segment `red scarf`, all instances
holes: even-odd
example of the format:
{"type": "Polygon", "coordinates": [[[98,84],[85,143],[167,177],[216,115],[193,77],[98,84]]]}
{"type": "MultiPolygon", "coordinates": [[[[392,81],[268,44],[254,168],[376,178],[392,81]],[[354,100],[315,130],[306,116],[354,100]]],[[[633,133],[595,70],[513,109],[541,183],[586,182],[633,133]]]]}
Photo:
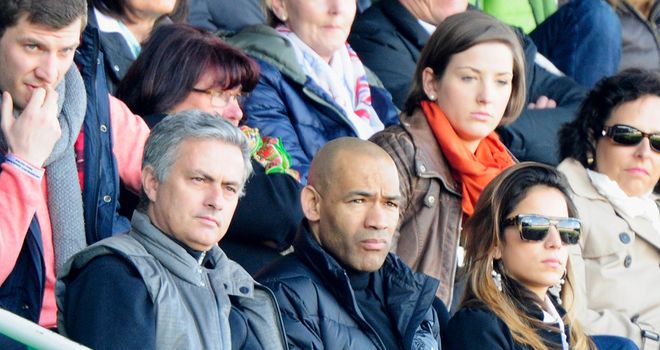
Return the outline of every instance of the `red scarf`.
{"type": "Polygon", "coordinates": [[[515,163],[503,143],[499,139],[498,135],[493,131],[480,142],[474,154],[465,146],[464,142],[456,133],[443,112],[437,104],[430,101],[422,101],[421,106],[426,118],[444,155],[453,171],[454,176],[462,183],[462,209],[465,216],[471,216],[480,194],[489,182],[506,168],[515,163]]]}

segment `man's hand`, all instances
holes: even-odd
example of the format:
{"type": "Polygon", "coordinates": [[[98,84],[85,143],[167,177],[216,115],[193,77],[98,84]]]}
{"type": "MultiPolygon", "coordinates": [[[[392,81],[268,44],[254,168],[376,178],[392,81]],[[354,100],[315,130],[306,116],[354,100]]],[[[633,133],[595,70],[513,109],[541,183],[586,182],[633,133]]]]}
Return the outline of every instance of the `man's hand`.
{"type": "Polygon", "coordinates": [[[33,93],[26,107],[16,120],[13,116],[13,101],[9,92],[3,92],[2,98],[1,121],[1,128],[7,142],[9,152],[37,167],[42,167],[61,135],[61,130],[58,118],[58,109],[57,105],[58,93],[51,88],[36,88],[33,93]]]}
{"type": "Polygon", "coordinates": [[[557,106],[556,101],[545,96],[540,96],[536,102],[532,102],[528,104],[528,109],[547,109],[554,108],[557,106]]]}

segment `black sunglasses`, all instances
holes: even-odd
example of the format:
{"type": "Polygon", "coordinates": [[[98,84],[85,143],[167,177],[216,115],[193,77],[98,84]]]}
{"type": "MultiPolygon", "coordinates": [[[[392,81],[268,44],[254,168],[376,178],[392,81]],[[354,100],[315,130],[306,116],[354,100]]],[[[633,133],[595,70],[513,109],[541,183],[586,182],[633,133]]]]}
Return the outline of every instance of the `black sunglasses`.
{"type": "Polygon", "coordinates": [[[517,226],[522,240],[527,241],[544,241],[548,234],[550,226],[553,225],[557,229],[564,244],[573,245],[579,242],[582,224],[579,219],[570,217],[564,218],[556,218],[533,214],[521,214],[514,217],[506,219],[504,222],[505,227],[512,226],[517,226]]]}
{"type": "Polygon", "coordinates": [[[628,146],[632,146],[637,145],[641,142],[643,138],[648,138],[651,148],[656,152],[660,152],[660,132],[652,133],[646,133],[627,125],[617,124],[612,126],[606,127],[602,131],[602,135],[608,137],[618,144],[628,146]]]}

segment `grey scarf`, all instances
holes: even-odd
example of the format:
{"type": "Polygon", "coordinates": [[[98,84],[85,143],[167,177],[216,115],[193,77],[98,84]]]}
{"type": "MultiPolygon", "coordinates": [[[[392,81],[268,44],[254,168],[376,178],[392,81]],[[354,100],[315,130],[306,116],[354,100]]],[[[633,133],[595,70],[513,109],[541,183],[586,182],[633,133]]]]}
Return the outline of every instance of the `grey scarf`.
{"type": "MultiPolygon", "coordinates": [[[[55,254],[56,272],[74,254],[86,247],[86,238],[83,217],[83,205],[75,159],[74,144],[79,134],[86,113],[86,93],[82,79],[76,67],[72,65],[64,79],[56,88],[59,95],[58,101],[59,119],[61,130],[61,136],[55,145],[45,164],[48,188],[48,207],[51,221],[55,254]]],[[[3,149],[8,149],[3,134],[0,132],[0,144],[3,149]]],[[[18,118],[18,111],[14,114],[18,118]]]]}

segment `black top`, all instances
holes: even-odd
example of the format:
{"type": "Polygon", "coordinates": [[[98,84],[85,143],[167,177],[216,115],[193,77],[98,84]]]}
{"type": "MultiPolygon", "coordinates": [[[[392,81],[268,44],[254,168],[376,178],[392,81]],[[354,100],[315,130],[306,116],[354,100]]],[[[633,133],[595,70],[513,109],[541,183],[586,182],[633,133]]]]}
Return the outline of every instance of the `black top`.
{"type": "MultiPolygon", "coordinates": [[[[304,219],[294,243],[294,252],[281,258],[258,273],[256,279],[272,290],[278,302],[290,349],[390,349],[385,345],[392,342],[382,338],[379,330],[374,329],[379,321],[368,320],[361,311],[363,307],[359,304],[347,272],[332,255],[325,251],[315,239],[309,228],[308,221],[304,219]]],[[[394,332],[403,349],[410,350],[438,349],[440,341],[439,334],[439,320],[433,307],[438,281],[426,275],[415,273],[391,252],[378,272],[382,277],[382,286],[375,289],[383,292],[383,299],[377,302],[385,304],[386,314],[396,328],[394,332]]]]}
{"type": "Polygon", "coordinates": [[[359,309],[369,325],[376,331],[386,349],[401,349],[403,348],[395,326],[393,324],[384,303],[384,293],[382,272],[381,270],[371,273],[353,270],[354,269],[346,269],[359,309]]]}
{"type": "MultiPolygon", "coordinates": [[[[446,332],[443,332],[443,344],[448,350],[456,349],[467,350],[476,349],[526,350],[531,349],[515,342],[508,326],[486,306],[476,307],[461,308],[451,319],[446,332]]],[[[562,349],[561,336],[558,325],[549,325],[554,328],[537,330],[538,336],[552,349],[562,349]]],[[[543,320],[543,313],[539,306],[529,309],[529,315],[540,320],[543,320]]],[[[555,303],[558,313],[562,318],[566,311],[555,303]]],[[[565,325],[565,333],[570,344],[570,330],[569,325],[565,325]]]]}

